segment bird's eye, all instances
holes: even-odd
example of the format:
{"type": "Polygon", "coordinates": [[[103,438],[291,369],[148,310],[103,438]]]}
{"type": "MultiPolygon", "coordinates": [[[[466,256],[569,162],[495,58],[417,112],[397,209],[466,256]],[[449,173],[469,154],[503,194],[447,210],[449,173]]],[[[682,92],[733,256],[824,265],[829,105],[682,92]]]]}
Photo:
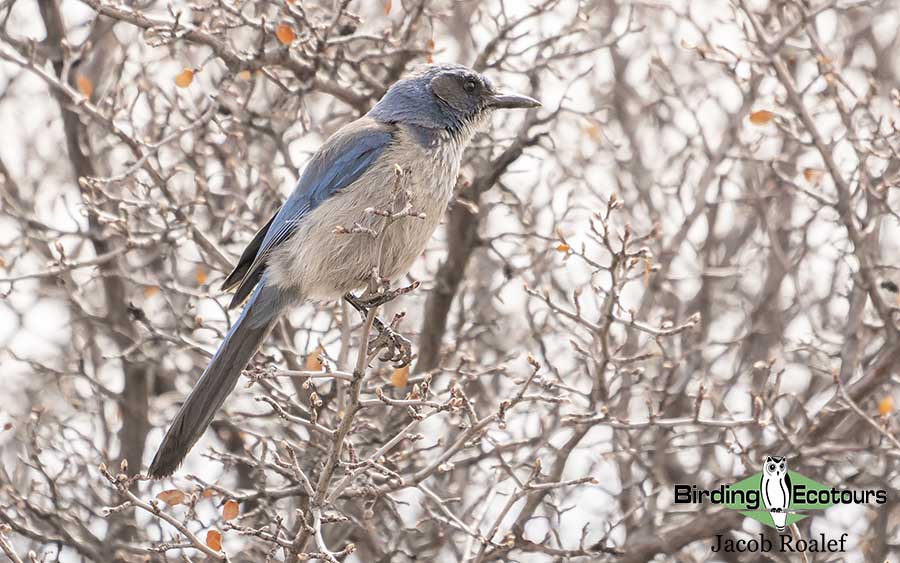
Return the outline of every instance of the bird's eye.
{"type": "Polygon", "coordinates": [[[769,468],[770,471],[774,471],[775,470],[775,466],[774,465],[770,465],[769,468]]]}
{"type": "Polygon", "coordinates": [[[477,84],[475,80],[473,79],[469,79],[464,83],[464,88],[467,93],[473,93],[477,88],[477,84]]]}

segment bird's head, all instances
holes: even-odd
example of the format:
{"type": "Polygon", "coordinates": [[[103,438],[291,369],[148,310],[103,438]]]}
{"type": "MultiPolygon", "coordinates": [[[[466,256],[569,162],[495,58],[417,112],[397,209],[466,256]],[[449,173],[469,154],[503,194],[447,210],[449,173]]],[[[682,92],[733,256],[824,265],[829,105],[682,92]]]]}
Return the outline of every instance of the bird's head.
{"type": "Polygon", "coordinates": [[[391,86],[385,95],[369,112],[369,116],[383,122],[401,123],[434,129],[446,129],[452,131],[461,131],[471,129],[484,121],[491,111],[498,109],[533,108],[542,105],[537,100],[524,95],[499,92],[488,78],[464,66],[453,64],[432,64],[422,66],[391,86]]]}

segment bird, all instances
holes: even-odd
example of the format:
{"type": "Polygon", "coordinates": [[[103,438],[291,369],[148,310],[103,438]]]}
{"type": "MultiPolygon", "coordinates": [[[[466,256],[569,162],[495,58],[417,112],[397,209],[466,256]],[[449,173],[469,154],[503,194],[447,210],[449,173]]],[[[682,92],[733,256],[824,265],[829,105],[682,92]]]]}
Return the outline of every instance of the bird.
{"type": "Polygon", "coordinates": [[[790,476],[788,475],[786,457],[780,457],[766,456],[763,473],[760,484],[760,489],[763,499],[763,504],[770,513],[774,526],[778,532],[784,532],[787,514],[791,501],[792,489],[790,476]]]}
{"type": "Polygon", "coordinates": [[[236,385],[240,375],[282,314],[303,302],[319,303],[344,298],[360,310],[365,305],[352,299],[352,292],[366,287],[374,272],[387,281],[402,279],[422,252],[452,199],[464,150],[495,110],[540,107],[539,101],[525,95],[500,92],[484,74],[458,64],[441,63],[421,65],[393,84],[366,114],[336,131],[309,159],[291,195],[252,239],[223,283],[222,290],[236,290],[228,308],[244,307],[171,423],[150,465],[149,476],[160,479],[174,474],[236,385]],[[406,198],[405,207],[415,211],[386,224],[388,217],[371,211],[390,209],[397,204],[398,192],[406,198]],[[364,231],[347,234],[353,225],[364,231]]]}

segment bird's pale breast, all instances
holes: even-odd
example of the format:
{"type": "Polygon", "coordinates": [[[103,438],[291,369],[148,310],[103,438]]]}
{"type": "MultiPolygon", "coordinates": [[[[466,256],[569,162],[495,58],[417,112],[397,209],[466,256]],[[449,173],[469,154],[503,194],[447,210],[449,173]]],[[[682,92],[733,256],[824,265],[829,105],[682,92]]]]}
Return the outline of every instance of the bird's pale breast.
{"type": "Polygon", "coordinates": [[[375,266],[383,278],[395,280],[403,276],[422,252],[441,219],[453,193],[463,144],[453,139],[447,139],[430,147],[423,147],[401,128],[395,140],[378,161],[355,182],[323,203],[302,219],[292,237],[273,251],[269,264],[270,281],[311,300],[329,300],[363,287],[375,266]],[[392,220],[376,214],[370,210],[398,212],[405,207],[408,193],[412,212],[424,213],[424,218],[407,216],[392,220]],[[337,231],[353,229],[356,224],[372,232],[343,233],[337,231]],[[398,176],[398,166],[403,174],[398,176]]]}

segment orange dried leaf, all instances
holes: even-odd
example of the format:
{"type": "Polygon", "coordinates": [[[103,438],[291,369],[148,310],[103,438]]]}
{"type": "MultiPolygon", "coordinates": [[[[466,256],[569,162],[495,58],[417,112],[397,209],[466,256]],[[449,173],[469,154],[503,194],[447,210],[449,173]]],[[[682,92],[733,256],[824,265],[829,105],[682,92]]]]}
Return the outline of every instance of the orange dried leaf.
{"type": "Polygon", "coordinates": [[[405,366],[400,368],[395,369],[391,376],[391,384],[396,388],[401,388],[405,387],[408,383],[409,377],[409,367],[405,366]]]}
{"type": "Polygon", "coordinates": [[[237,501],[230,499],[225,504],[223,510],[223,517],[225,521],[229,521],[234,519],[238,517],[239,511],[239,506],[237,501]]]}
{"type": "Polygon", "coordinates": [[[209,488],[205,488],[201,494],[201,498],[210,498],[214,496],[216,496],[217,493],[215,489],[208,487],[209,488]]]}
{"type": "Polygon", "coordinates": [[[282,23],[277,26],[275,34],[278,40],[284,45],[289,45],[296,39],[296,35],[293,29],[290,25],[286,23],[282,23]]]}
{"type": "Polygon", "coordinates": [[[749,119],[752,124],[757,125],[763,125],[767,124],[773,120],[776,115],[770,111],[766,110],[760,110],[750,114],[749,119]]]}
{"type": "Polygon", "coordinates": [[[385,15],[389,15],[391,13],[392,5],[392,0],[386,0],[385,2],[384,9],[385,15]]]}
{"type": "Polygon", "coordinates": [[[309,354],[306,358],[305,367],[307,371],[321,371],[323,368],[323,363],[322,358],[325,351],[324,349],[320,344],[313,353],[309,354]]]}
{"type": "Polygon", "coordinates": [[[145,286],[143,294],[145,298],[150,298],[159,293],[160,289],[158,286],[145,286]]]}
{"type": "Polygon", "coordinates": [[[650,258],[645,258],[644,263],[644,283],[645,287],[649,287],[650,283],[650,278],[652,267],[652,263],[650,258]]]}
{"type": "Polygon", "coordinates": [[[249,81],[252,77],[252,75],[251,71],[247,70],[243,70],[238,73],[238,76],[240,79],[249,81]]]}
{"type": "Polygon", "coordinates": [[[892,412],[894,404],[893,398],[891,395],[887,395],[880,401],[878,406],[879,414],[883,416],[887,416],[892,412]]]}
{"type": "Polygon", "coordinates": [[[811,168],[807,168],[803,170],[803,175],[807,182],[817,184],[823,175],[823,171],[811,168]]]}
{"type": "Polygon", "coordinates": [[[185,68],[175,77],[175,83],[178,87],[183,88],[189,87],[193,80],[195,71],[190,68],[185,68]]]}
{"type": "Polygon", "coordinates": [[[206,536],[206,545],[212,549],[216,551],[220,551],[222,547],[221,542],[221,533],[216,530],[209,530],[206,536]]]}
{"type": "Polygon", "coordinates": [[[429,64],[433,63],[433,57],[435,49],[435,42],[433,38],[430,38],[426,45],[426,53],[427,51],[426,62],[429,64]]]}
{"type": "Polygon", "coordinates": [[[584,128],[585,133],[594,141],[598,140],[601,136],[601,128],[599,124],[595,123],[591,123],[584,128]]]}
{"type": "Polygon", "coordinates": [[[560,243],[556,248],[557,251],[561,253],[567,253],[571,250],[569,245],[564,243],[560,243]]]}
{"type": "Polygon", "coordinates": [[[202,285],[206,283],[208,276],[207,271],[202,266],[198,266],[195,274],[196,280],[198,285],[202,285]]]}
{"type": "Polygon", "coordinates": [[[86,76],[80,73],[78,73],[76,77],[76,84],[80,93],[89,99],[91,97],[94,91],[94,86],[91,80],[86,76]]]}
{"type": "Polygon", "coordinates": [[[170,506],[176,506],[184,503],[185,493],[177,489],[169,489],[161,492],[155,497],[170,506]]]}

